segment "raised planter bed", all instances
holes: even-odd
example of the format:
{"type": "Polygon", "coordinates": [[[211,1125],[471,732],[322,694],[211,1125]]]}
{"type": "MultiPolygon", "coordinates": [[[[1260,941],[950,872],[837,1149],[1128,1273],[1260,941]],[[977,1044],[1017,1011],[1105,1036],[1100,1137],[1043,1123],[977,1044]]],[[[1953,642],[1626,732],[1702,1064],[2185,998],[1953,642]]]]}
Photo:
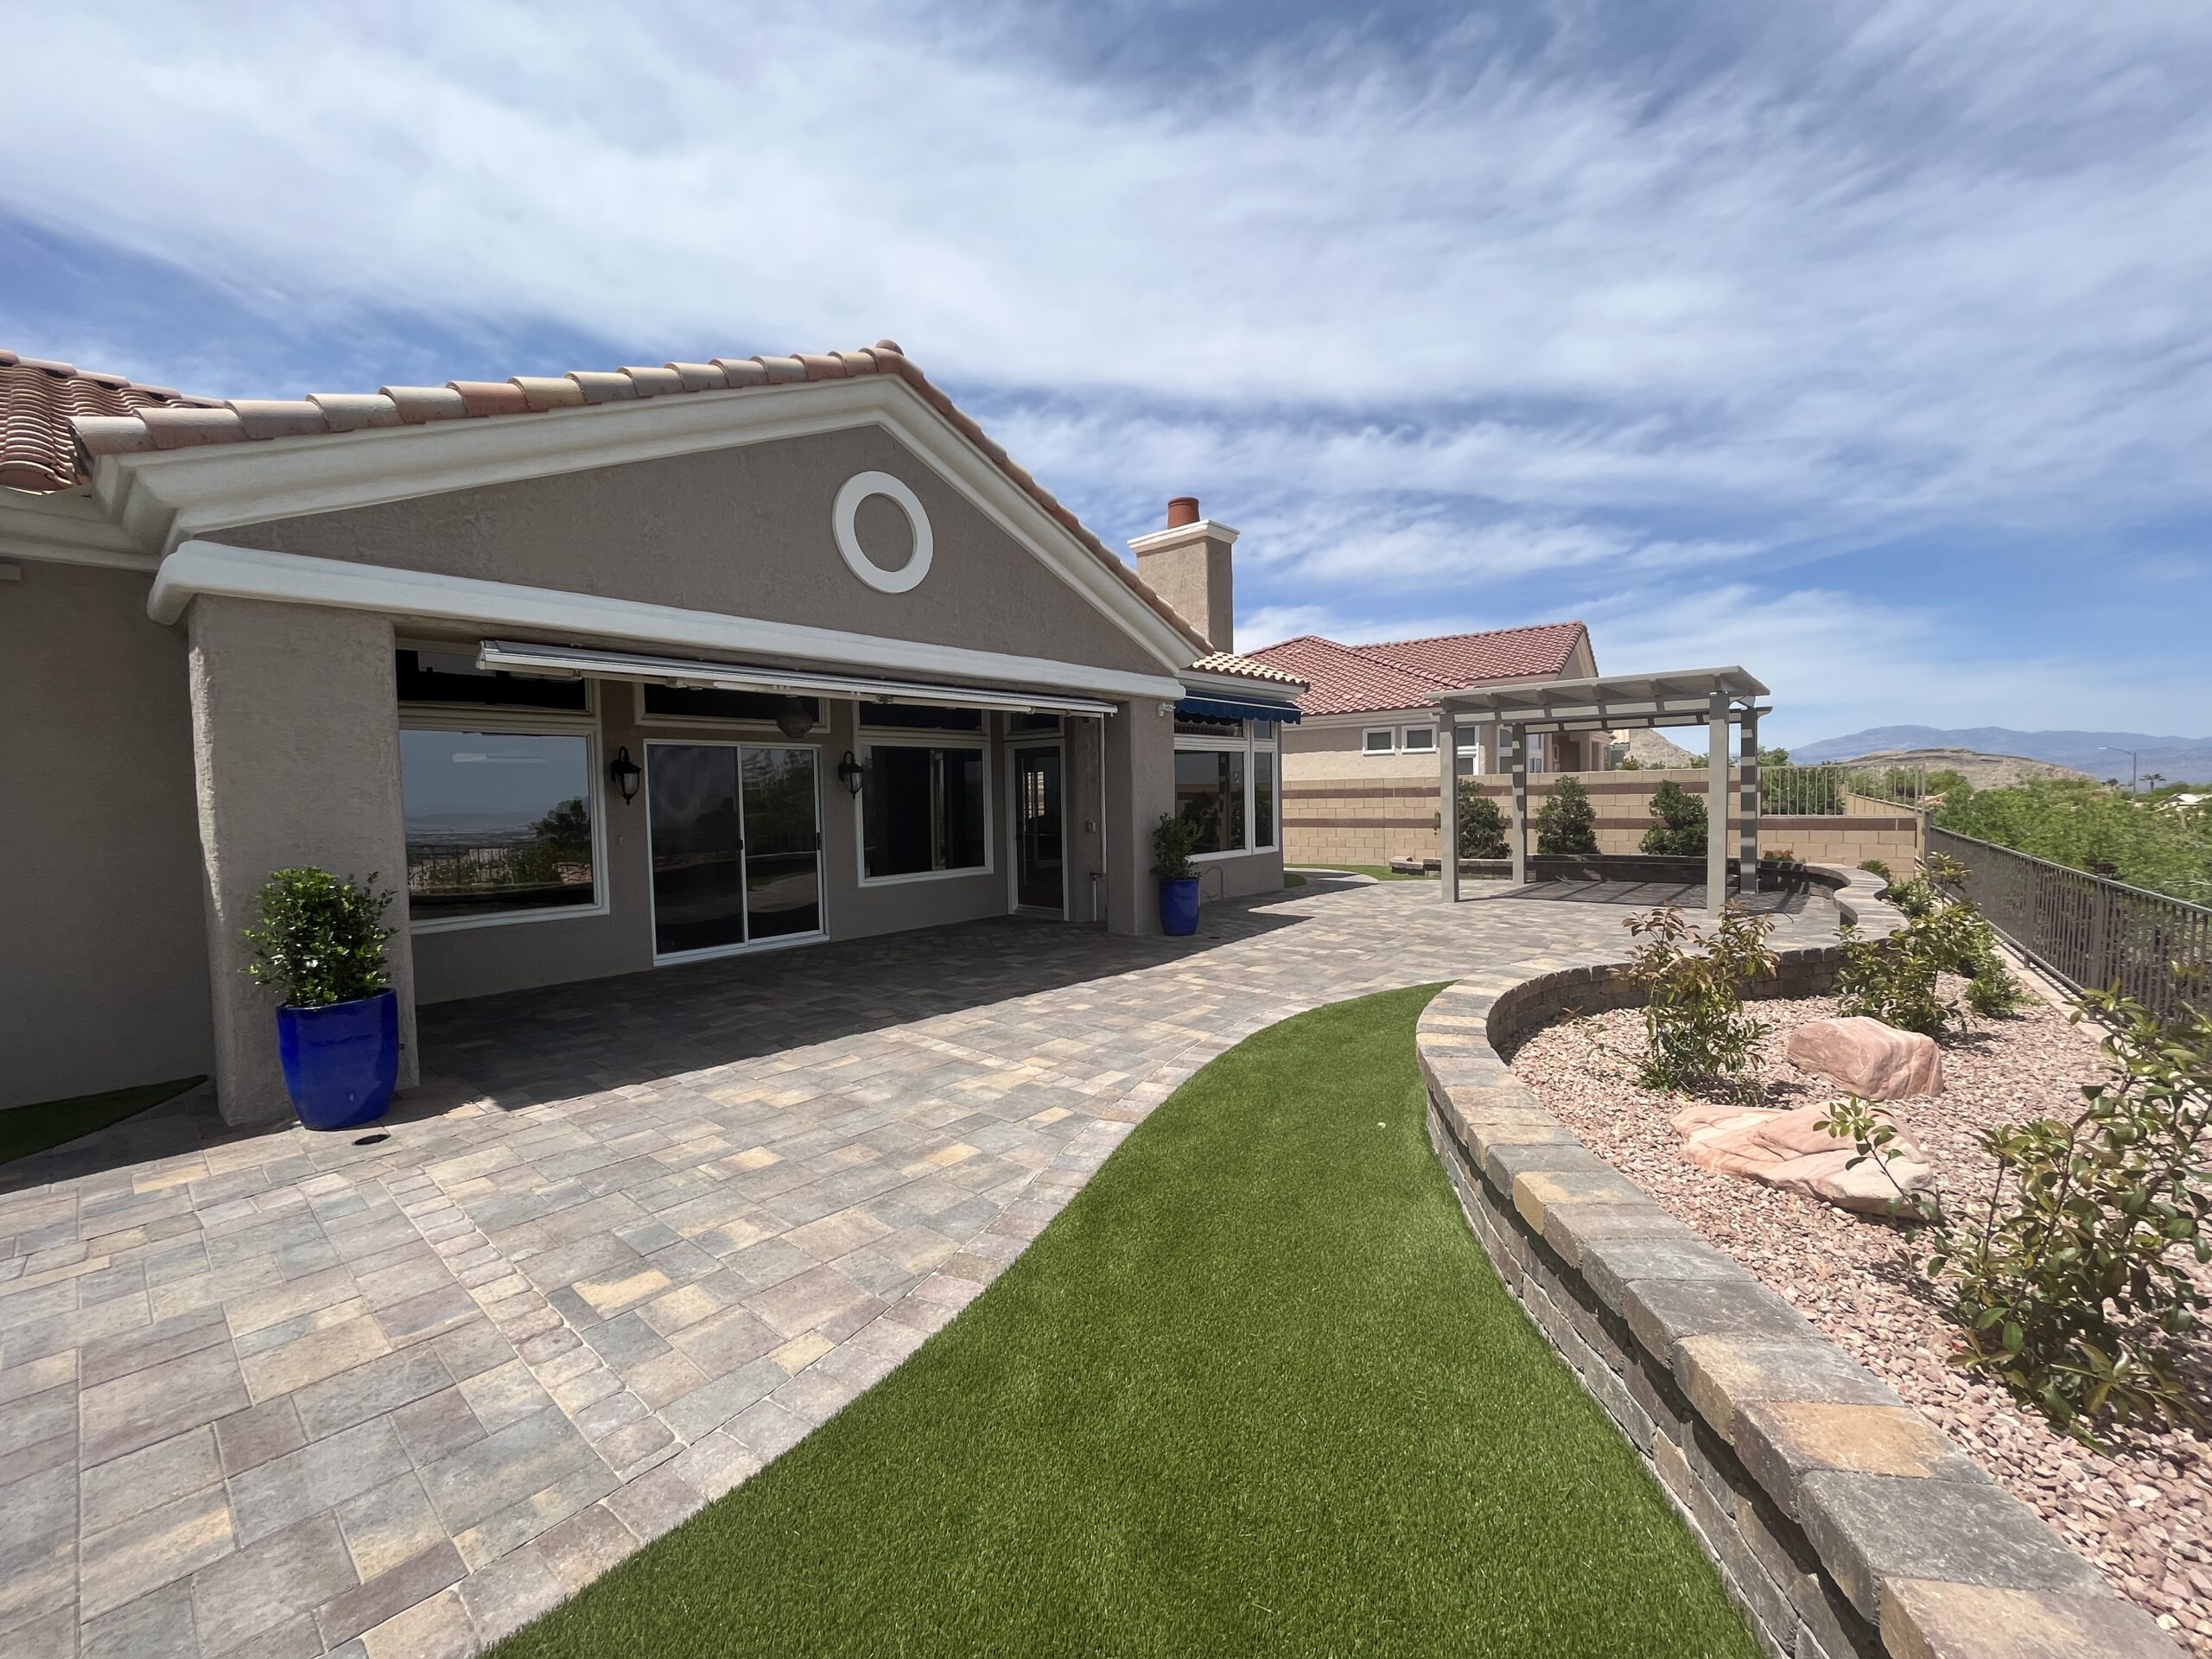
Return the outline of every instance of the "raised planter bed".
{"type": "MultiPolygon", "coordinates": [[[[1423,1015],[1418,1035],[1433,1142],[1473,1228],[1507,1284],[1651,1468],[1708,1549],[1768,1652],[1808,1659],[1885,1651],[1902,1659],[2044,1659],[2061,1655],[2140,1659],[2180,1653],[2145,1613],[2114,1596],[2094,1569],[1919,1414],[1734,1260],[1705,1242],[1577,1139],[1498,1058],[1501,1045],[1569,1011],[1631,1006],[1642,995],[1614,963],[1504,983],[1461,982],[1440,994],[1423,1015]]],[[[1832,988],[1840,946],[1785,948],[1770,995],[1806,996],[1832,988]]],[[[1872,879],[1833,871],[1843,907],[1874,932],[1894,924],[1894,915],[1871,902],[1872,879]]]]}
{"type": "MultiPolygon", "coordinates": [[[[1531,854],[1525,863],[1529,880],[1646,882],[1669,885],[1699,885],[1707,878],[1704,859],[1649,855],[1542,855],[1531,854]]],[[[1838,891],[1846,885],[1850,873],[1820,866],[1761,861],[1759,872],[1762,892],[1838,891]]],[[[1463,859],[1459,861],[1463,880],[1510,880],[1510,859],[1463,859]]],[[[1390,868],[1406,874],[1441,872],[1440,858],[1392,860],[1390,868]]],[[[1732,891],[1740,873],[1740,861],[1732,858],[1727,862],[1728,880],[1732,891]]]]}

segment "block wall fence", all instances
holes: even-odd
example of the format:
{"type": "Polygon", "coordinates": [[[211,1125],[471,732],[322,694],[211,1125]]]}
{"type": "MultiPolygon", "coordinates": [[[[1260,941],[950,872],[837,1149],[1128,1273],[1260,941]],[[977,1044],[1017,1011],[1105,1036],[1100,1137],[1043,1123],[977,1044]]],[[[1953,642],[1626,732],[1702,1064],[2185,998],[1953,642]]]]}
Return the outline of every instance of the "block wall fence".
{"type": "MultiPolygon", "coordinates": [[[[1290,778],[1282,789],[1284,861],[1292,865],[1385,864],[1395,858],[1439,856],[1439,791],[1434,779],[1346,776],[1290,778]]],[[[1842,815],[1761,817],[1762,847],[1791,851],[1802,861],[1854,868],[1866,858],[1880,859],[1897,870],[1909,869],[1924,847],[1921,816],[1885,803],[1852,795],[1842,815]]],[[[1573,777],[1589,793],[1596,810],[1599,852],[1608,855],[1636,854],[1650,823],[1649,804],[1661,784],[1672,780],[1690,794],[1703,798],[1709,780],[1701,770],[1534,774],[1529,784],[1532,817],[1560,777],[1573,777]]],[[[1484,795],[1508,805],[1511,780],[1503,775],[1486,774],[1477,779],[1484,795]]],[[[1731,810],[1731,849],[1739,815],[1731,810]]]]}

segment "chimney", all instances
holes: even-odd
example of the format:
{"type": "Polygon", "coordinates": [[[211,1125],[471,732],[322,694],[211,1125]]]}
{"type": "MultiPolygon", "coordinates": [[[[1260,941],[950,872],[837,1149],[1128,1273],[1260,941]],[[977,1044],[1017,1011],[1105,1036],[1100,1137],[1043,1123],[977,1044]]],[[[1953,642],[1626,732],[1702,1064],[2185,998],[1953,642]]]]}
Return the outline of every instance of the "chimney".
{"type": "Polygon", "coordinates": [[[1131,541],[1140,577],[1218,652],[1234,650],[1231,550],[1238,531],[1203,518],[1196,497],[1182,496],[1168,502],[1166,528],[1131,541]]]}

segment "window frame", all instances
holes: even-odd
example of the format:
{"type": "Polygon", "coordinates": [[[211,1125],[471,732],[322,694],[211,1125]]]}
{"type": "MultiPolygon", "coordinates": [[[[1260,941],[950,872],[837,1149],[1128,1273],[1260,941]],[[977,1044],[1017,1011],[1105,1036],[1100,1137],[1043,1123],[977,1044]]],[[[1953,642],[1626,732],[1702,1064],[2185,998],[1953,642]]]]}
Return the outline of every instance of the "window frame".
{"type": "MultiPolygon", "coordinates": [[[[645,804],[646,906],[654,968],[745,955],[824,942],[830,938],[827,838],[823,836],[817,855],[817,910],[820,924],[817,930],[672,952],[660,951],[658,937],[658,899],[652,887],[652,819],[649,794],[640,791],[645,804]]],[[[748,733],[726,737],[641,737],[649,775],[652,747],[728,747],[740,751],[739,822],[743,830],[742,754],[746,750],[775,748],[804,749],[812,752],[817,836],[824,821],[823,744],[803,741],[761,741],[748,733]]],[[[749,899],[749,876],[742,840],[739,857],[741,893],[749,899]]],[[[720,726],[751,724],[677,716],[678,723],[720,726]]]]}
{"type": "Polygon", "coordinates": [[[1190,855],[1192,863],[1209,863],[1281,852],[1281,842],[1282,794],[1281,755],[1279,723],[1247,721],[1240,737],[1179,735],[1173,740],[1173,752],[1232,752],[1243,753],[1243,823],[1249,841],[1255,821],[1256,777],[1255,756],[1263,752],[1273,756],[1274,800],[1272,842],[1231,849],[1190,855]],[[1256,734],[1262,728],[1276,734],[1263,738],[1256,734]]]}
{"type": "Polygon", "coordinates": [[[856,881],[864,889],[952,880],[971,880],[996,874],[998,790],[995,778],[998,743],[987,714],[983,731],[975,733],[907,729],[858,730],[854,757],[865,766],[867,757],[858,752],[878,746],[931,749],[972,749],[981,751],[984,796],[982,816],[985,860],[982,865],[871,877],[867,872],[864,782],[861,791],[851,791],[856,881]]]}
{"type": "Polygon", "coordinates": [[[1363,757],[1379,757],[1396,754],[1397,728],[1362,728],[1361,753],[1363,757]],[[1373,747],[1370,741],[1376,735],[1382,735],[1387,741],[1382,747],[1373,747]]]}
{"type": "Polygon", "coordinates": [[[1399,753],[1402,754],[1435,754],[1440,750],[1438,727],[1433,722],[1409,726],[1401,727],[1399,753]],[[1412,734],[1417,732],[1426,732],[1428,741],[1425,746],[1416,747],[1412,741],[1412,734]]]}
{"type": "MultiPolygon", "coordinates": [[[[510,715],[495,705],[398,704],[397,729],[476,732],[490,736],[578,735],[584,740],[588,809],[592,832],[593,904],[587,906],[550,906],[507,912],[417,919],[410,913],[404,925],[408,936],[465,931],[486,927],[603,918],[611,915],[606,808],[607,786],[602,770],[599,715],[522,710],[510,715]]],[[[405,788],[404,758],[400,779],[404,840],[405,788]]],[[[407,898],[403,872],[401,898],[407,898]]]]}
{"type": "Polygon", "coordinates": [[[760,744],[755,747],[824,747],[830,722],[827,702],[817,701],[818,717],[805,736],[797,740],[789,739],[772,719],[689,715],[673,715],[649,712],[645,703],[645,682],[632,681],[633,723],[639,730],[669,728],[705,730],[733,730],[747,734],[760,733],[775,734],[776,742],[760,744]]]}

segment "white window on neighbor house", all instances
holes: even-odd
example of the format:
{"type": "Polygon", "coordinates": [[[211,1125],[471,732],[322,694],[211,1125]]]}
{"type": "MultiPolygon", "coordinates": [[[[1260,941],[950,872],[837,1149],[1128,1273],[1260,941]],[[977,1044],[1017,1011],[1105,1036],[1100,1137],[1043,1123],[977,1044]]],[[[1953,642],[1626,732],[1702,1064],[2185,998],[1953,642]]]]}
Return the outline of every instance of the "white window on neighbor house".
{"type": "Polygon", "coordinates": [[[1436,728],[1432,725],[1407,726],[1402,730],[1402,751],[1407,753],[1434,753],[1437,748],[1436,728]]]}
{"type": "Polygon", "coordinates": [[[1362,753],[1371,755],[1389,754],[1395,751],[1395,730],[1390,728],[1367,728],[1363,732],[1362,753]]]}
{"type": "Polygon", "coordinates": [[[1186,731],[1177,735],[1174,757],[1177,812],[1199,828],[1193,858],[1206,859],[1274,850],[1277,844],[1277,728],[1273,723],[1236,722],[1222,735],[1209,736],[1186,731]]]}

